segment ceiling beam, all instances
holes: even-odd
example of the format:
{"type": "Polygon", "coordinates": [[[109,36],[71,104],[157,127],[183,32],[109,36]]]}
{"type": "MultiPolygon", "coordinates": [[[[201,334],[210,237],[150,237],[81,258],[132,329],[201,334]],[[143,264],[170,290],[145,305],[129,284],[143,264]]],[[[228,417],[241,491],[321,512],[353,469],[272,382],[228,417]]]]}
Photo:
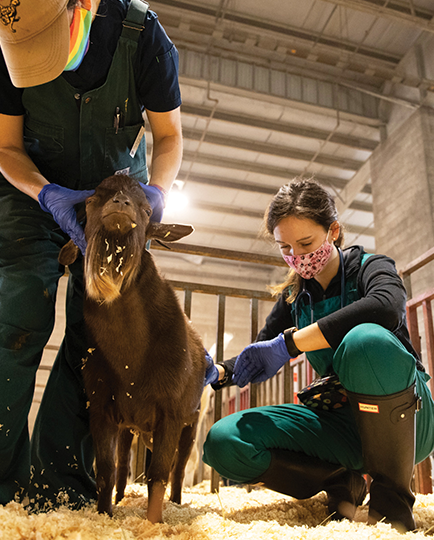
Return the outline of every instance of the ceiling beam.
{"type": "Polygon", "coordinates": [[[414,27],[424,31],[434,32],[434,11],[423,8],[417,7],[412,8],[411,2],[395,0],[385,2],[385,0],[324,0],[330,3],[343,6],[357,11],[371,14],[371,15],[384,17],[392,21],[414,27]]]}
{"type": "Polygon", "coordinates": [[[223,188],[226,188],[244,191],[269,195],[273,196],[278,191],[280,184],[276,187],[265,184],[258,184],[235,180],[225,177],[220,177],[203,174],[198,174],[190,172],[180,171],[177,176],[178,180],[186,181],[223,188]]]}
{"type": "Polygon", "coordinates": [[[244,115],[219,110],[213,111],[212,107],[183,103],[181,107],[182,114],[191,115],[202,118],[209,118],[212,113],[212,118],[221,121],[269,130],[292,135],[299,137],[314,139],[322,141],[328,140],[331,142],[348,147],[366,151],[374,151],[380,142],[373,140],[345,134],[335,133],[330,137],[330,132],[297,124],[288,123],[279,121],[274,122],[262,118],[244,115]]]}
{"type": "MultiPolygon", "coordinates": [[[[293,39],[302,40],[308,43],[313,44],[317,47],[322,46],[342,51],[348,54],[356,54],[360,57],[364,56],[368,59],[380,60],[391,65],[397,65],[401,59],[395,55],[385,53],[381,50],[368,47],[332,36],[327,36],[320,33],[294,27],[287,24],[280,24],[259,18],[250,17],[246,15],[226,10],[224,16],[220,20],[221,24],[229,23],[232,30],[235,25],[239,25],[250,31],[256,30],[261,36],[265,33],[274,35],[286,40],[293,39]]],[[[189,19],[199,16],[202,21],[205,17],[209,18],[213,26],[218,15],[216,9],[208,5],[178,0],[154,0],[153,7],[159,13],[159,6],[166,6],[171,8],[170,14],[173,15],[174,9],[183,11],[189,14],[189,19]]],[[[358,0],[353,0],[357,3],[358,0]]]]}
{"type": "MultiPolygon", "coordinates": [[[[177,179],[207,185],[211,185],[216,187],[225,188],[256,193],[260,193],[272,196],[276,194],[280,186],[274,187],[263,184],[257,184],[225,178],[212,176],[201,174],[187,173],[180,171],[177,176],[177,179]]],[[[352,200],[348,207],[354,210],[369,212],[373,212],[372,204],[368,202],[358,201],[352,200]]],[[[336,201],[338,201],[340,197],[336,196],[336,201]]]]}
{"type": "MultiPolygon", "coordinates": [[[[260,62],[307,76],[321,79],[326,71],[335,79],[348,80],[380,89],[385,81],[397,82],[408,87],[418,87],[422,84],[432,86],[434,81],[407,74],[397,73],[396,69],[400,64],[402,57],[354,42],[269,21],[228,11],[219,20],[216,8],[204,4],[175,0],[156,0],[152,7],[157,10],[166,29],[178,47],[184,47],[208,52],[212,50],[219,54],[235,56],[239,59],[245,58],[249,61],[260,62]],[[269,46],[270,39],[277,41],[274,48],[269,46]],[[316,54],[309,53],[314,46],[316,54]],[[217,32],[216,25],[217,18],[219,26],[217,32]]],[[[374,16],[392,16],[392,20],[433,32],[432,11],[414,7],[415,16],[407,14],[411,12],[411,4],[402,1],[370,0],[328,0],[328,1],[370,13],[374,16]]]]}
{"type": "MultiPolygon", "coordinates": [[[[251,161],[250,162],[203,153],[201,152],[197,153],[189,151],[184,151],[182,167],[182,173],[188,168],[190,162],[196,163],[228,169],[232,169],[259,174],[266,176],[280,178],[287,182],[298,176],[302,175],[306,177],[314,176],[316,180],[325,186],[340,190],[344,188],[348,181],[341,178],[308,172],[270,165],[265,165],[251,161]]],[[[364,193],[371,193],[371,188],[367,185],[363,190],[364,193]]]]}
{"type": "Polygon", "coordinates": [[[200,140],[205,143],[234,148],[274,156],[304,161],[309,163],[313,161],[320,164],[347,170],[356,171],[362,166],[363,162],[357,160],[312,152],[307,152],[299,149],[267,143],[225,135],[216,134],[207,132],[203,137],[203,130],[197,130],[189,128],[183,128],[183,136],[184,140],[188,139],[196,141],[200,140]]]}
{"type": "MultiPolygon", "coordinates": [[[[208,154],[189,151],[184,151],[182,165],[177,177],[182,180],[186,180],[184,175],[190,176],[190,172],[185,171],[190,168],[191,162],[200,164],[228,169],[240,170],[246,172],[256,173],[270,177],[282,178],[285,182],[289,182],[294,178],[300,176],[308,178],[313,177],[326,187],[339,190],[344,188],[349,180],[341,178],[309,172],[310,171],[297,170],[269,165],[265,165],[251,161],[245,161],[208,154]]],[[[152,142],[147,141],[147,158],[149,164],[151,160],[153,146],[152,142]]],[[[371,186],[367,184],[361,192],[371,194],[371,186]]],[[[226,182],[223,178],[222,182],[226,182]]]]}
{"type": "MultiPolygon", "coordinates": [[[[203,210],[209,212],[220,213],[239,216],[240,217],[247,217],[255,219],[262,220],[264,216],[264,211],[251,210],[247,208],[238,206],[218,204],[195,200],[191,200],[190,203],[190,207],[193,209],[203,210]]],[[[216,227],[216,234],[217,232],[218,227],[216,227]]]]}
{"type": "MultiPolygon", "coordinates": [[[[260,90],[253,86],[232,84],[217,77],[211,81],[204,78],[200,74],[194,73],[191,67],[183,66],[184,73],[179,76],[181,89],[202,89],[205,93],[203,97],[212,95],[211,101],[232,99],[231,97],[252,100],[257,107],[264,103],[281,106],[287,109],[294,109],[336,119],[338,114],[341,121],[348,121],[355,125],[366,126],[377,129],[385,125],[378,115],[378,106],[381,101],[379,97],[371,96],[365,91],[366,87],[351,85],[336,84],[336,76],[329,75],[319,78],[315,78],[310,75],[296,75],[298,89],[295,93],[293,88],[280,91],[273,90],[268,92],[260,90]],[[300,86],[305,83],[316,88],[315,95],[323,94],[320,101],[316,98],[309,100],[304,98],[304,91],[300,91],[300,86]],[[336,98],[331,98],[333,86],[337,87],[338,107],[336,105],[336,98]],[[357,110],[353,106],[358,102],[357,110]],[[367,102],[365,96],[369,96],[367,102]]],[[[270,78],[274,73],[285,76],[285,72],[274,70],[270,70],[270,78]]],[[[286,74],[292,78],[293,74],[286,74]]],[[[256,69],[254,63],[250,64],[256,69]]]]}
{"type": "MultiPolygon", "coordinates": [[[[266,240],[260,237],[258,232],[257,234],[238,230],[240,229],[229,229],[221,227],[210,227],[195,223],[194,226],[194,230],[200,233],[224,236],[232,238],[239,238],[249,240],[261,241],[266,242],[266,240]]],[[[374,236],[374,231],[373,227],[360,226],[348,224],[344,224],[346,232],[353,234],[364,234],[368,236],[374,236]]]]}
{"type": "Polygon", "coordinates": [[[352,234],[369,236],[374,237],[375,237],[375,231],[373,227],[371,226],[365,227],[367,226],[362,226],[350,224],[348,224],[344,222],[344,225],[347,232],[352,234]]]}
{"type": "MultiPolygon", "coordinates": [[[[193,200],[189,202],[191,209],[203,210],[207,212],[221,213],[226,214],[252,218],[257,219],[262,221],[264,216],[264,211],[259,211],[251,210],[241,207],[232,206],[228,205],[216,204],[201,201],[193,200]]],[[[372,227],[368,227],[344,223],[348,232],[356,234],[364,234],[370,236],[374,236],[374,230],[372,227]]],[[[219,227],[217,226],[213,228],[214,230],[214,234],[219,234],[219,227]]],[[[200,227],[199,223],[197,226],[200,227]]]]}
{"type": "Polygon", "coordinates": [[[363,189],[370,180],[371,174],[370,160],[367,160],[348,183],[343,190],[340,191],[336,199],[336,207],[339,215],[343,215],[346,210],[351,207],[355,198],[363,189]]]}

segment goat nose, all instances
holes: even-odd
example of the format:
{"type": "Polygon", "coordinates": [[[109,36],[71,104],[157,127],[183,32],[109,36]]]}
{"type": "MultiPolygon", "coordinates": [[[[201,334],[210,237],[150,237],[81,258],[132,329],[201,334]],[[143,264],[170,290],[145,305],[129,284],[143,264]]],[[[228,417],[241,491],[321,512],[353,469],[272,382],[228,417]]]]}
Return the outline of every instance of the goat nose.
{"type": "Polygon", "coordinates": [[[122,204],[129,205],[131,202],[129,197],[121,191],[120,191],[116,193],[112,200],[114,202],[112,203],[117,203],[122,204]]]}

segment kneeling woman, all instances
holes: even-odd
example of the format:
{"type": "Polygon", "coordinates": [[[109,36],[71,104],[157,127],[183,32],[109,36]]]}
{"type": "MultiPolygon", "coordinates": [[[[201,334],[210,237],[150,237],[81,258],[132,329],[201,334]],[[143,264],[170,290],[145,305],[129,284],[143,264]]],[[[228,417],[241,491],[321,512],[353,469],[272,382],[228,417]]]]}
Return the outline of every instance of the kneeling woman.
{"type": "Polygon", "coordinates": [[[392,259],[382,255],[367,255],[359,245],[341,251],[343,237],[333,199],[318,183],[308,180],[296,180],[281,188],[270,204],[265,216],[265,224],[291,269],[280,295],[256,341],[243,350],[236,360],[232,378],[231,360],[214,368],[214,388],[219,388],[228,378],[240,386],[264,381],[273,376],[286,362],[304,352],[315,371],[321,376],[336,374],[345,391],[347,399],[338,407],[327,410],[294,404],[260,407],[233,414],[217,422],[209,432],[204,448],[204,460],[223,476],[239,483],[262,483],[267,487],[300,499],[308,498],[323,490],[328,494],[328,508],[334,519],[351,518],[367,494],[363,473],[369,473],[373,480],[370,489],[369,524],[383,519],[403,531],[416,528],[412,511],[414,499],[410,486],[415,464],[425,459],[434,448],[434,404],[426,383],[429,379],[409,340],[405,314],[406,293],[392,259]]]}

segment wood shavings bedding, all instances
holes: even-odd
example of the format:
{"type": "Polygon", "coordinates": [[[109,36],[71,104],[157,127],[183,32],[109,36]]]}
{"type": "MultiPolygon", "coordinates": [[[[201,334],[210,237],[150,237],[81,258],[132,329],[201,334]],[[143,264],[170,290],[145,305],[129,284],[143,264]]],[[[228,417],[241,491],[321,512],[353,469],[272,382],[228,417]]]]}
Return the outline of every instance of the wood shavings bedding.
{"type": "Polygon", "coordinates": [[[78,511],[72,511],[64,507],[45,514],[28,514],[20,504],[13,502],[0,507],[0,540],[156,540],[165,539],[178,540],[263,539],[272,540],[317,540],[321,539],[346,540],[350,539],[365,540],[402,540],[406,538],[420,540],[434,534],[434,495],[418,495],[414,510],[419,529],[414,533],[400,534],[388,525],[380,523],[375,526],[366,526],[367,507],[359,507],[354,523],[327,521],[326,498],[324,492],[306,501],[299,501],[263,488],[255,488],[249,494],[244,487],[221,487],[219,495],[210,493],[209,481],[183,490],[183,505],[177,505],[166,500],[164,514],[165,524],[151,524],[146,519],[147,491],[145,486],[134,484],[127,487],[125,499],[114,509],[113,519],[97,513],[94,504],[78,511]]]}

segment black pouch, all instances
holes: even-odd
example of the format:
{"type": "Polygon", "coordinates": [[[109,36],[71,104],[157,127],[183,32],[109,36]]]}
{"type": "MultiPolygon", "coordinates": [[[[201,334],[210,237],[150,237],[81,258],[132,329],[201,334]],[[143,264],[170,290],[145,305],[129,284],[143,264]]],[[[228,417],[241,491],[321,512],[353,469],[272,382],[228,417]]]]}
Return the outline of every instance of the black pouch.
{"type": "Polygon", "coordinates": [[[349,403],[345,390],[339,380],[337,375],[335,374],[315,379],[312,383],[301,390],[297,395],[300,402],[309,407],[321,410],[331,410],[340,408],[349,403]]]}

